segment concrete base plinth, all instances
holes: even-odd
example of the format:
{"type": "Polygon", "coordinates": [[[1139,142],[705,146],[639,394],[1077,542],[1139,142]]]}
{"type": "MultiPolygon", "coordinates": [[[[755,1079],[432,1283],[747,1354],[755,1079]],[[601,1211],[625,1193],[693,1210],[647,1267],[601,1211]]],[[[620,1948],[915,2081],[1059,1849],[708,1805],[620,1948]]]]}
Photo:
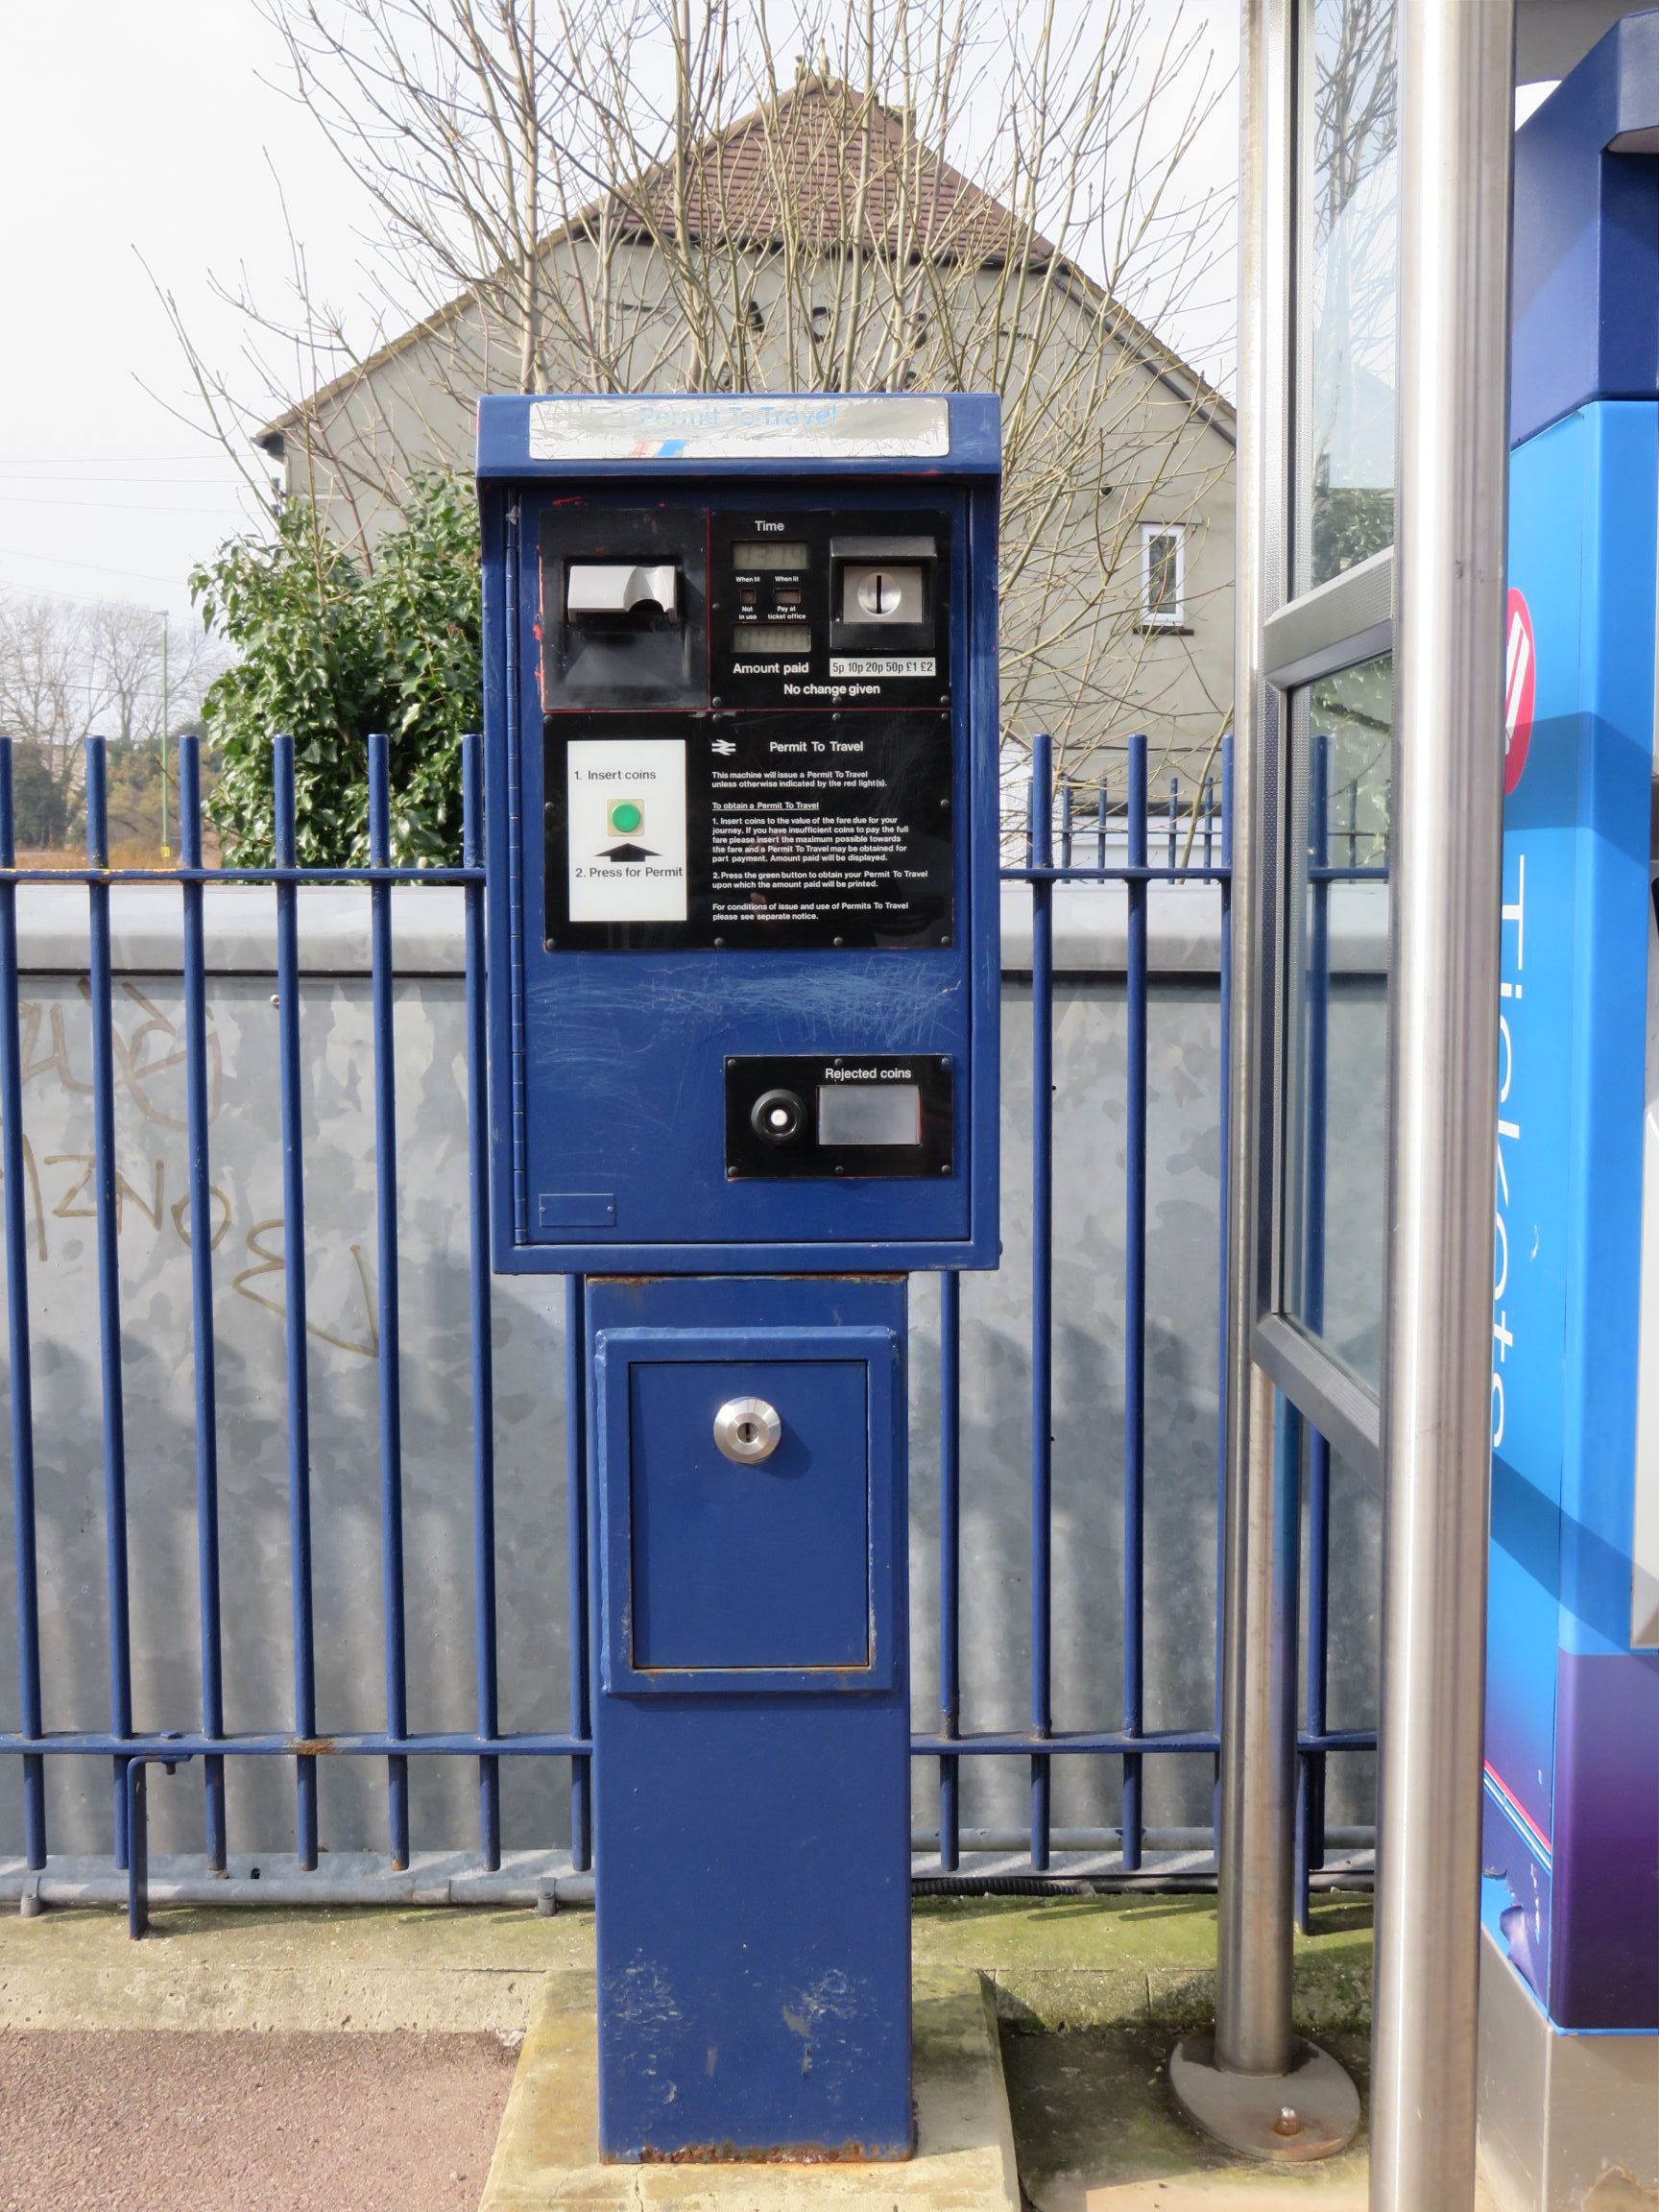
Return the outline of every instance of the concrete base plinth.
{"type": "Polygon", "coordinates": [[[843,2212],[898,2212],[932,2206],[940,2212],[1019,2212],[1021,2198],[992,1993],[975,1972],[919,1968],[913,1989],[913,2043],[918,2148],[912,2160],[876,2164],[606,2165],[599,2162],[597,2144],[597,2049],[594,1980],[582,1972],[549,1974],[535,2003],[479,2212],[539,2212],[541,2207],[579,2205],[597,2208],[675,2207],[677,2212],[796,2212],[822,2205],[843,2212]]]}
{"type": "Polygon", "coordinates": [[[1483,2176],[1502,2212],[1659,2212],[1659,2033],[1570,2033],[1554,2027],[1489,1932],[1483,1933],[1480,1977],[1480,2148],[1483,2176]]]}

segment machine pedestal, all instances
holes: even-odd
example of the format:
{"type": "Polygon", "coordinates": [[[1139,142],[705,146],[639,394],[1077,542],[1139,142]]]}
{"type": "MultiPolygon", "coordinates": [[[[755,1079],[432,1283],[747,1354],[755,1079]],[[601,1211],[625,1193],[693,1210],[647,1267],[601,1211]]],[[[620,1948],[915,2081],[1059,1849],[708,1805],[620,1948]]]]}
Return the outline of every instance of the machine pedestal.
{"type": "Polygon", "coordinates": [[[600,1578],[594,1760],[601,2152],[610,2160],[897,2159],[911,2154],[908,1712],[905,1692],[904,1285],[901,1279],[595,1279],[588,1297],[592,1454],[598,1501],[600,1578]]]}

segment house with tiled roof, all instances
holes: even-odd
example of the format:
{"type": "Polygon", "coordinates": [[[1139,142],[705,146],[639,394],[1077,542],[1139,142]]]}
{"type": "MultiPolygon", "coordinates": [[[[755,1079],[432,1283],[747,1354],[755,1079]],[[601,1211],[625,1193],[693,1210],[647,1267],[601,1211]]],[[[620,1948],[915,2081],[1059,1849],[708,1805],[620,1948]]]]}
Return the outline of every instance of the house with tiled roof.
{"type": "Polygon", "coordinates": [[[476,395],[490,391],[993,389],[1003,394],[1006,470],[1003,519],[1003,711],[1015,735],[1050,726],[1067,767],[1083,781],[1112,763],[1132,730],[1148,732],[1157,760],[1196,771],[1227,720],[1231,698],[1234,417],[1228,401],[1046,236],[1026,187],[1000,200],[930,147],[913,115],[806,71],[789,91],[576,207],[543,236],[530,267],[471,285],[264,426],[257,443],[281,465],[286,493],[315,501],[330,529],[369,559],[416,472],[469,466],[476,395]]]}

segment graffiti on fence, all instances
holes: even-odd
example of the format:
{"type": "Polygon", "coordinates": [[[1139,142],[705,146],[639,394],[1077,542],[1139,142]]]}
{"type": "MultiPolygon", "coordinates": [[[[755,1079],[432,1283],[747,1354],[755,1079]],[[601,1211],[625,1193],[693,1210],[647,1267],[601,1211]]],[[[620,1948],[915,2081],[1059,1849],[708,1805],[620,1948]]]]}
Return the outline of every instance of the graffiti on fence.
{"type": "MultiPolygon", "coordinates": [[[[181,1088],[186,1050],[180,1026],[139,987],[124,979],[117,988],[118,1016],[111,1034],[117,1089],[144,1123],[162,1133],[183,1134],[188,1122],[182,1099],[165,1095],[170,1077],[181,1088]]],[[[373,1362],[379,1353],[376,1303],[370,1264],[363,1244],[325,1234],[307,1238],[307,1279],[327,1280],[332,1295],[317,1300],[327,1310],[326,1323],[307,1313],[306,1334],[340,1351],[373,1362]]],[[[188,1253],[194,1233],[182,1162],[152,1150],[140,1165],[131,1157],[113,1174],[117,1237],[143,1236],[151,1244],[169,1239],[188,1253]]],[[[54,1259],[49,1223],[96,1219],[95,1154],[69,1148],[40,1154],[25,1130],[22,1149],[32,1257],[46,1265],[54,1259]]],[[[92,1095],[91,1078],[76,1068],[63,998],[23,1000],[18,1009],[22,1081],[81,1099],[92,1095]]],[[[228,1280],[228,1292],[285,1323],[283,1216],[278,1213],[249,1223],[239,1237],[247,1262],[228,1280]]],[[[206,1038],[208,1122],[216,1121],[224,1102],[222,1046],[209,1015],[206,1038]]],[[[211,1185],[211,1249],[218,1252],[236,1228],[233,1199],[222,1187],[211,1185]]],[[[77,977],[82,1002],[88,998],[87,981],[77,977]]]]}

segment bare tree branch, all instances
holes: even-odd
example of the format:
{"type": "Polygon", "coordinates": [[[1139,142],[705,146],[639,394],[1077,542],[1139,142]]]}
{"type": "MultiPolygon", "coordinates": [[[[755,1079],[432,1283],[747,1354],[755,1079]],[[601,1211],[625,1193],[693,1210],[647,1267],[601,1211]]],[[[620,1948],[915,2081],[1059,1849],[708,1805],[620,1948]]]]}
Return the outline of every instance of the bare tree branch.
{"type": "Polygon", "coordinates": [[[1190,601],[1230,590],[1230,521],[1209,516],[1231,468],[1229,409],[1154,336],[1203,285],[1218,252],[1221,206],[1183,183],[1217,98],[1202,32],[1165,0],[1101,0],[1081,37],[1050,0],[1011,15],[991,0],[259,0],[282,38],[290,87],[362,191],[373,228],[363,298],[343,313],[315,299],[299,239],[284,313],[228,289],[246,313],[251,343],[234,372],[190,362],[204,411],[226,434],[274,420],[285,444],[288,483],[366,563],[421,468],[467,466],[478,391],[994,389],[1004,400],[1002,717],[1014,745],[1046,725],[1065,773],[1106,762],[1133,728],[1153,725],[1170,756],[1202,760],[1228,710],[1226,659],[1142,618],[1142,531],[1185,527],[1190,601]]]}

